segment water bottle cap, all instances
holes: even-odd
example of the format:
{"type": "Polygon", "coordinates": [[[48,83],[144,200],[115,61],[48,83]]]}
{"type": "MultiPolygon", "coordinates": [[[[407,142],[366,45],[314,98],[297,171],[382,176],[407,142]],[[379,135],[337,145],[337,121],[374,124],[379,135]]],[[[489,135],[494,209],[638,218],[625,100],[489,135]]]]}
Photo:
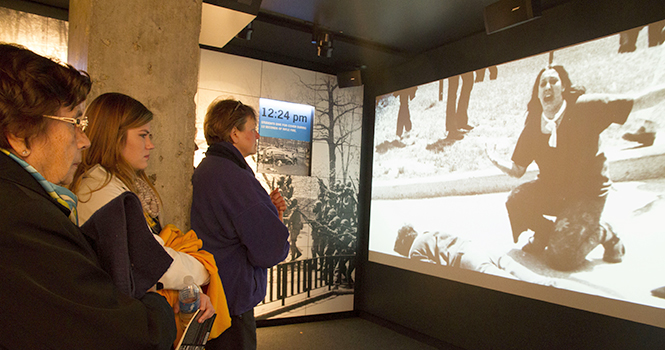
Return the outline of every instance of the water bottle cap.
{"type": "Polygon", "coordinates": [[[190,285],[194,284],[194,280],[192,276],[190,275],[188,275],[184,277],[183,281],[185,285],[190,285]]]}

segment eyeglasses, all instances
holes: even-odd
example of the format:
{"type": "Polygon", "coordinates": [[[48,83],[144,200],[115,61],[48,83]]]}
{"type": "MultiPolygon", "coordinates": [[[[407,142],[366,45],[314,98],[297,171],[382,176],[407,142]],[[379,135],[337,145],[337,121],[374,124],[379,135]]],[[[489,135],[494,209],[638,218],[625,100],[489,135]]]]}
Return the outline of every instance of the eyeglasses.
{"type": "Polygon", "coordinates": [[[86,117],[79,119],[67,117],[62,117],[47,115],[43,115],[43,117],[47,118],[61,121],[73,124],[82,132],[84,132],[88,125],[88,118],[86,117]]]}
{"type": "Polygon", "coordinates": [[[239,107],[243,105],[241,101],[237,101],[237,105],[236,106],[233,110],[231,114],[235,113],[236,109],[237,111],[239,107]]]}

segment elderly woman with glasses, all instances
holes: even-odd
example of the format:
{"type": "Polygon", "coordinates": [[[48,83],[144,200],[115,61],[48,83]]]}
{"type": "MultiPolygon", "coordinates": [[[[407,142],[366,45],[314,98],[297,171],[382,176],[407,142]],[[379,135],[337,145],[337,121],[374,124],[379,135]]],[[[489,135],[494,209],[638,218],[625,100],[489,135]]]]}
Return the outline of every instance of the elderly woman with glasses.
{"type": "Polygon", "coordinates": [[[91,81],[88,75],[68,65],[59,64],[19,46],[0,43],[0,194],[3,205],[0,214],[0,299],[0,328],[6,330],[0,338],[0,349],[78,348],[99,349],[170,349],[176,333],[172,309],[163,297],[148,291],[138,300],[118,291],[109,275],[101,266],[91,243],[78,227],[77,197],[64,186],[71,182],[83,152],[91,143],[83,132],[86,125],[81,106],[90,90],[91,81]]]}

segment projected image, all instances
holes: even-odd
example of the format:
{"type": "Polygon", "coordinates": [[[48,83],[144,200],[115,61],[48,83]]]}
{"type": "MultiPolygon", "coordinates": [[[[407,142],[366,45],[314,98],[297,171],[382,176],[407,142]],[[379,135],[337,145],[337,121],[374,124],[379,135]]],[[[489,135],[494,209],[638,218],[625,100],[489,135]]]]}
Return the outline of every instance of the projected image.
{"type": "Polygon", "coordinates": [[[436,81],[377,97],[369,247],[369,260],[419,272],[665,327],[663,317],[652,318],[640,308],[640,315],[620,315],[607,309],[607,300],[629,302],[655,310],[665,308],[665,227],[661,221],[665,209],[665,82],[665,21],[660,22],[589,42],[436,81]],[[570,293],[556,293],[561,290],[581,292],[600,300],[599,307],[571,302],[570,293]]]}

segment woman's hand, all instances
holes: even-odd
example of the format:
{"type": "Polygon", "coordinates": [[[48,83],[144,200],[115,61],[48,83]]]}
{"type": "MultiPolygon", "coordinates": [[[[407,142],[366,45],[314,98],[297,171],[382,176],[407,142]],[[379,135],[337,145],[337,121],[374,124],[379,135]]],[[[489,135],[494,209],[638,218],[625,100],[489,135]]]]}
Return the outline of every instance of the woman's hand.
{"type": "MultiPolygon", "coordinates": [[[[202,323],[216,313],[216,311],[213,306],[209,297],[206,294],[202,293],[200,295],[200,304],[199,308],[201,311],[200,315],[197,321],[200,323],[202,323]]],[[[179,307],[179,302],[176,302],[173,307],[174,314],[178,314],[180,310],[179,307]]]]}
{"type": "Polygon", "coordinates": [[[286,203],[280,192],[278,188],[275,188],[270,194],[271,200],[273,204],[276,208],[278,212],[280,220],[284,221],[283,220],[283,214],[287,207],[286,203]]]}
{"type": "Polygon", "coordinates": [[[486,143],[485,148],[485,154],[492,164],[500,170],[511,177],[518,178],[522,177],[525,173],[527,168],[516,164],[515,162],[511,161],[508,163],[503,164],[503,162],[498,160],[498,157],[496,157],[496,144],[491,151],[486,143]]]}
{"type": "Polygon", "coordinates": [[[200,298],[200,306],[199,308],[201,311],[200,315],[197,321],[200,323],[202,323],[214,315],[216,311],[211,302],[210,297],[203,293],[201,293],[200,298]]]}
{"type": "Polygon", "coordinates": [[[484,150],[484,154],[489,161],[495,166],[499,167],[498,158],[496,154],[496,145],[493,145],[491,149],[490,148],[486,142],[484,150]]]}

